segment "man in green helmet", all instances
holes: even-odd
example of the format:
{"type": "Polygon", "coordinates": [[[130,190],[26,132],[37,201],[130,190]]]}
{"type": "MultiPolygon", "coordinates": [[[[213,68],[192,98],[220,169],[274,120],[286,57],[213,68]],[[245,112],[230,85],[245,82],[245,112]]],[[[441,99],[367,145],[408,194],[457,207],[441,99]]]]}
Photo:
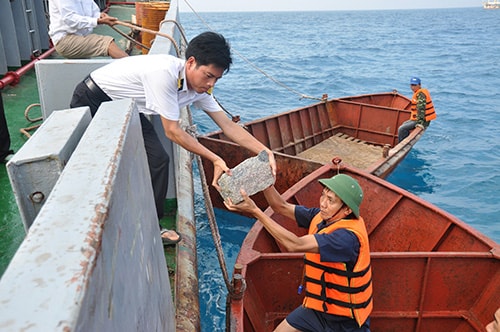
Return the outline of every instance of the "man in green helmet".
{"type": "Polygon", "coordinates": [[[370,331],[370,315],[373,305],[369,242],[364,220],[359,215],[359,207],[363,198],[363,191],[356,180],[344,174],[339,174],[328,179],[319,179],[320,183],[323,187],[319,202],[319,208],[310,208],[285,202],[273,186],[263,190],[266,199],[274,211],[296,221],[299,226],[309,229],[309,234],[299,237],[281,226],[259,209],[242,188],[241,193],[245,201],[235,206],[231,201],[225,202],[229,210],[250,213],[260,221],[271,235],[290,252],[305,252],[303,284],[299,286],[299,291],[305,294],[303,304],[290,313],[274,330],[279,332],[290,331],[370,331]]]}

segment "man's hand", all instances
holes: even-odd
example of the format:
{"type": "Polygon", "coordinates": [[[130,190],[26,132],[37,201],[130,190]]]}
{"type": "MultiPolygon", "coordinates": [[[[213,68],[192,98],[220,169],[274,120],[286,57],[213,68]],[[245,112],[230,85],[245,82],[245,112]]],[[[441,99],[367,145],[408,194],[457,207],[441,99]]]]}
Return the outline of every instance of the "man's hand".
{"type": "Polygon", "coordinates": [[[241,188],[240,192],[242,196],[243,200],[243,201],[238,204],[233,204],[230,198],[225,201],[224,202],[225,206],[231,211],[246,213],[253,214],[256,209],[258,210],[259,209],[256,205],[254,201],[247,195],[246,191],[242,188],[241,188]]]}
{"type": "Polygon", "coordinates": [[[271,150],[267,150],[268,156],[269,161],[272,172],[272,174],[276,179],[276,174],[277,170],[276,161],[274,155],[274,154],[271,150]]]}
{"type": "Polygon", "coordinates": [[[105,13],[101,13],[99,18],[97,21],[98,24],[105,24],[111,26],[115,25],[118,20],[116,17],[114,17],[110,16],[105,13]]]}
{"type": "Polygon", "coordinates": [[[223,173],[228,173],[226,174],[231,175],[231,171],[227,166],[224,160],[220,159],[216,159],[213,163],[214,171],[214,176],[213,180],[212,185],[213,186],[220,192],[221,189],[218,183],[219,178],[221,177],[223,173]]]}

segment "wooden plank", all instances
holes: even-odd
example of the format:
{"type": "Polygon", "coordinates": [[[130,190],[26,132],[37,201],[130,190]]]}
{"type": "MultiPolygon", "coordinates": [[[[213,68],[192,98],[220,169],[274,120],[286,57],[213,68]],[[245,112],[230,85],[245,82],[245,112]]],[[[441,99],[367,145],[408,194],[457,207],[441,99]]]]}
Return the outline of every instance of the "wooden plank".
{"type": "Polygon", "coordinates": [[[341,158],[344,163],[348,164],[361,169],[366,169],[382,157],[383,147],[370,144],[345,134],[339,133],[326,140],[298,154],[299,157],[306,159],[315,161],[324,164],[330,162],[332,158],[336,156],[341,158]]]}

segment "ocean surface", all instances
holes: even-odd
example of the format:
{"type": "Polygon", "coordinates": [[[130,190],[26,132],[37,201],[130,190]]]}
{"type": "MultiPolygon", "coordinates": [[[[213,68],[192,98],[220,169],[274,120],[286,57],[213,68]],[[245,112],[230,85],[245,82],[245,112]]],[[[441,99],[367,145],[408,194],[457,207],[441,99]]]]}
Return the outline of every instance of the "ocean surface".
{"type": "MultiPolygon", "coordinates": [[[[418,76],[431,93],[438,116],[404,161],[400,164],[387,180],[423,198],[456,216],[496,241],[500,243],[500,37],[500,10],[484,10],[480,7],[463,9],[309,12],[215,13],[181,13],[181,22],[189,39],[206,30],[213,30],[223,34],[232,44],[234,63],[230,72],[219,81],[214,92],[219,101],[230,113],[240,115],[244,122],[315,102],[300,96],[320,97],[325,93],[333,97],[397,90],[411,98],[410,76],[418,76]]],[[[196,201],[198,244],[199,272],[202,331],[224,331],[226,289],[206,217],[201,188],[198,181],[196,201]]],[[[227,267],[231,270],[244,237],[253,223],[251,219],[230,220],[220,211],[216,211],[227,267]]],[[[199,134],[216,130],[215,126],[203,112],[194,111],[193,115],[199,134]]]]}

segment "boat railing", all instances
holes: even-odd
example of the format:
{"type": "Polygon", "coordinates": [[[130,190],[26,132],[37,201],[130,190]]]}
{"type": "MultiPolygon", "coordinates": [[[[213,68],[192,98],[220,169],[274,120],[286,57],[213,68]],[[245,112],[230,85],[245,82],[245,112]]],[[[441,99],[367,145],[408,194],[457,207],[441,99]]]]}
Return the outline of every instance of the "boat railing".
{"type": "MultiPolygon", "coordinates": [[[[409,110],[390,107],[361,102],[339,99],[334,99],[326,102],[321,102],[305,107],[251,121],[244,124],[250,133],[260,141],[274,151],[295,155],[336,134],[341,132],[370,144],[382,146],[388,144],[393,148],[397,143],[397,130],[400,124],[409,118],[409,110]]],[[[230,140],[220,131],[209,133],[203,137],[226,141],[230,140]]]]}

